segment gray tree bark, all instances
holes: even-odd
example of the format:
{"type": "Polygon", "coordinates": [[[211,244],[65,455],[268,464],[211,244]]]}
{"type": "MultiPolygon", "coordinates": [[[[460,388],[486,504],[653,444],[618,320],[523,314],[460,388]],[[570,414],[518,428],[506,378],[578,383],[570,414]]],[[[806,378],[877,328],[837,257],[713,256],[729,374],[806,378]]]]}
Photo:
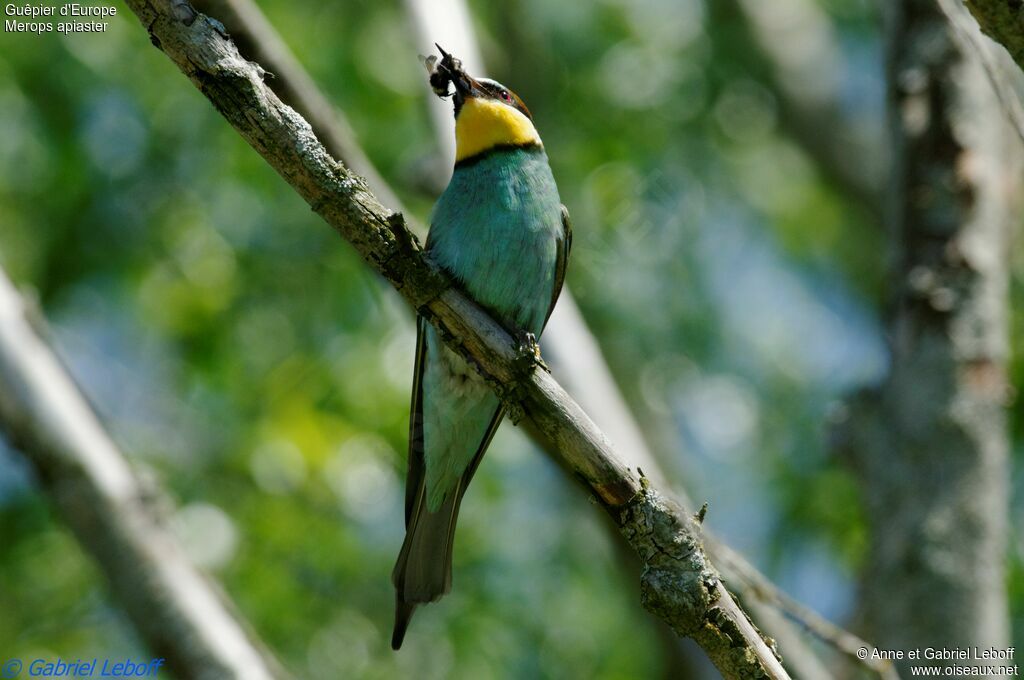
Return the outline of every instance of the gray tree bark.
{"type": "MultiPolygon", "coordinates": [[[[890,122],[894,152],[889,221],[893,251],[888,329],[892,363],[889,377],[877,392],[861,395],[854,403],[847,429],[853,461],[861,477],[871,529],[869,560],[865,566],[861,615],[872,639],[883,649],[1005,647],[1009,636],[1004,567],[1008,510],[1007,360],[1008,350],[1008,234],[1015,213],[1011,193],[1019,177],[1021,152],[974,51],[962,42],[934,0],[892,0],[886,4],[890,122]]],[[[900,671],[922,662],[903,661],[900,671]]],[[[956,661],[960,666],[984,662],[956,661]]]]}

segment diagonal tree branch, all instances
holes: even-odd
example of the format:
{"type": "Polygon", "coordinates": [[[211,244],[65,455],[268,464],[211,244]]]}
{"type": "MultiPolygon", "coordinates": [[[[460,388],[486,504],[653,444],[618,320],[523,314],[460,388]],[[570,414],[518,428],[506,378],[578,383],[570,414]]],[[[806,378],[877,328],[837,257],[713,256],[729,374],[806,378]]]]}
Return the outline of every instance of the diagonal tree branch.
{"type": "Polygon", "coordinates": [[[232,605],[214,582],[193,567],[154,509],[164,496],[152,483],[142,483],[104,430],[60,362],[29,322],[26,305],[0,270],[0,432],[29,459],[41,483],[83,547],[95,557],[110,586],[139,633],[154,653],[164,656],[181,677],[208,679],[268,680],[287,677],[280,665],[235,616],[232,605]]]}
{"type": "Polygon", "coordinates": [[[282,102],[263,82],[263,69],[243,59],[217,23],[172,0],[125,0],[151,34],[151,38],[235,128],[300,195],[415,307],[437,327],[448,344],[474,363],[513,410],[526,415],[556,445],[561,458],[612,517],[645,564],[641,583],[644,605],[683,635],[692,637],[702,646],[725,677],[789,677],[774,653],[722,584],[704,552],[698,523],[648,485],[616,455],[606,437],[551,376],[541,370],[524,371],[511,335],[462,293],[451,287],[440,271],[425,257],[401,216],[385,209],[362,181],[334,160],[318,140],[307,122],[282,102]]]}
{"type": "MultiPolygon", "coordinates": [[[[746,604],[756,613],[778,616],[783,615],[803,628],[807,633],[824,642],[850,659],[852,663],[862,666],[874,672],[883,680],[899,680],[899,676],[890,660],[862,659],[858,656],[858,650],[876,648],[854,634],[835,625],[781,591],[765,576],[729,547],[718,544],[711,551],[723,572],[737,575],[734,581],[738,584],[737,592],[746,604]]],[[[809,670],[796,673],[802,677],[828,677],[827,673],[809,670]]],[[[773,623],[783,623],[773,619],[773,623]]],[[[781,644],[784,651],[787,645],[781,644]]]]}

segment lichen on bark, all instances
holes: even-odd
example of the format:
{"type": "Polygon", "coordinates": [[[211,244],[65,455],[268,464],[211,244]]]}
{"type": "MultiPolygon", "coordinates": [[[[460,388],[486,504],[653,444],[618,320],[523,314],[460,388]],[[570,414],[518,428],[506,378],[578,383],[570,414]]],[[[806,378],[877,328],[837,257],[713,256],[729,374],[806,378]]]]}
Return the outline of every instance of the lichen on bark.
{"type": "Polygon", "coordinates": [[[620,514],[620,527],[623,534],[639,555],[644,566],[641,578],[641,593],[643,605],[668,623],[679,635],[692,636],[704,625],[708,611],[715,598],[715,586],[720,578],[707,561],[700,538],[700,528],[696,521],[688,517],[680,506],[652,489],[646,488],[620,514]]]}

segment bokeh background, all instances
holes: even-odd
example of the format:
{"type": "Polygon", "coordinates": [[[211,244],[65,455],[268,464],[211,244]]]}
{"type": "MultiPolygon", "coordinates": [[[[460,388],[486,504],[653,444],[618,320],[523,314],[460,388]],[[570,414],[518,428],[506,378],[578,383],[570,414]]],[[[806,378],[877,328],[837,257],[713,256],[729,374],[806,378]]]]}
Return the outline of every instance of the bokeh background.
{"type": "MultiPolygon", "coordinates": [[[[418,614],[401,655],[388,649],[394,595],[388,577],[402,539],[402,496],[414,330],[411,312],[239,137],[150,42],[132,14],[120,6],[103,35],[0,35],[0,263],[19,286],[37,296],[61,355],[133,464],[162,480],[178,502],[172,524],[195,561],[216,576],[258,634],[298,677],[658,677],[677,664],[639,602],[635,575],[624,571],[596,508],[516,429],[506,422],[464,502],[456,546],[454,593],[418,614]]],[[[576,231],[568,280],[624,394],[670,478],[710,506],[706,523],[792,595],[839,624],[851,616],[867,539],[858,487],[827,441],[829,416],[844,395],[882,380],[888,367],[882,315],[888,254],[881,211],[861,199],[885,185],[885,111],[879,19],[869,0],[792,0],[758,11],[753,0],[602,0],[595,2],[470,2],[488,72],[518,92],[534,114],[576,231]],[[845,169],[864,182],[852,188],[818,147],[855,133],[865,154],[845,169]],[[773,19],[801,26],[774,57],[765,53],[757,32],[773,19]],[[794,98],[828,103],[829,119],[800,121],[791,112],[794,98]]],[[[438,186],[438,144],[427,112],[428,96],[406,7],[396,0],[319,2],[264,1],[259,4],[333,102],[345,111],[365,150],[416,217],[425,222],[438,186]]],[[[149,656],[107,591],[98,570],[54,513],[19,454],[0,443],[0,656],[149,656]]],[[[1014,534],[1010,557],[1016,642],[1024,648],[1024,542],[1014,534]]],[[[1020,342],[1024,259],[1017,252],[1014,269],[1015,344],[1020,342]]],[[[1020,477],[1015,478],[1013,519],[1022,519],[1020,477]]],[[[1015,458],[1024,447],[1019,416],[1013,424],[1015,458]]],[[[1024,382],[1019,355],[1012,371],[1016,387],[1024,382]]]]}

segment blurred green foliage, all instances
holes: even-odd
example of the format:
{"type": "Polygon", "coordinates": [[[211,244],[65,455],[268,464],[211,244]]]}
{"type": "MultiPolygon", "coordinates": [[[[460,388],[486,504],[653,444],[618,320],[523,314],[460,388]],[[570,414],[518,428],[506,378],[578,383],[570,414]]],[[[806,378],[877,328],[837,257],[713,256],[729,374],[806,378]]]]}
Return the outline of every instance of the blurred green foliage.
{"type": "MultiPolygon", "coordinates": [[[[410,312],[221,119],[149,40],[132,15],[118,5],[120,14],[103,35],[0,35],[0,261],[16,282],[37,291],[62,354],[135,465],[155,471],[181,503],[171,522],[195,559],[219,578],[255,629],[298,677],[655,677],[673,664],[593,508],[516,430],[506,423],[464,503],[456,548],[454,593],[418,615],[402,653],[388,649],[393,597],[389,575],[402,536],[401,501],[414,328],[410,312]]],[[[625,392],[670,473],[710,506],[708,522],[788,590],[838,622],[850,613],[866,538],[857,488],[827,445],[825,422],[837,399],[882,377],[886,362],[880,319],[887,261],[883,228],[844,196],[779,128],[779,103],[733,4],[691,0],[513,1],[472,4],[491,73],[521,94],[535,116],[577,231],[569,280],[625,392]]],[[[260,4],[322,87],[350,118],[367,152],[419,217],[426,219],[433,197],[419,190],[436,150],[424,103],[428,95],[402,2],[267,2],[260,4]]],[[[146,654],[90,561],[62,526],[15,452],[0,447],[0,656],[81,657],[146,654]]],[[[852,119],[881,133],[884,119],[879,40],[872,4],[863,0],[822,1],[840,36],[852,119]]],[[[1014,536],[1012,587],[1017,636],[1024,623],[1024,537],[1014,536]]],[[[1024,261],[1018,248],[1014,268],[1014,337],[1022,338],[1024,261]]],[[[1024,385],[1024,366],[1017,356],[1013,384],[1024,385]]],[[[1023,432],[1017,418],[1013,436],[1018,455],[1023,432]]]]}

